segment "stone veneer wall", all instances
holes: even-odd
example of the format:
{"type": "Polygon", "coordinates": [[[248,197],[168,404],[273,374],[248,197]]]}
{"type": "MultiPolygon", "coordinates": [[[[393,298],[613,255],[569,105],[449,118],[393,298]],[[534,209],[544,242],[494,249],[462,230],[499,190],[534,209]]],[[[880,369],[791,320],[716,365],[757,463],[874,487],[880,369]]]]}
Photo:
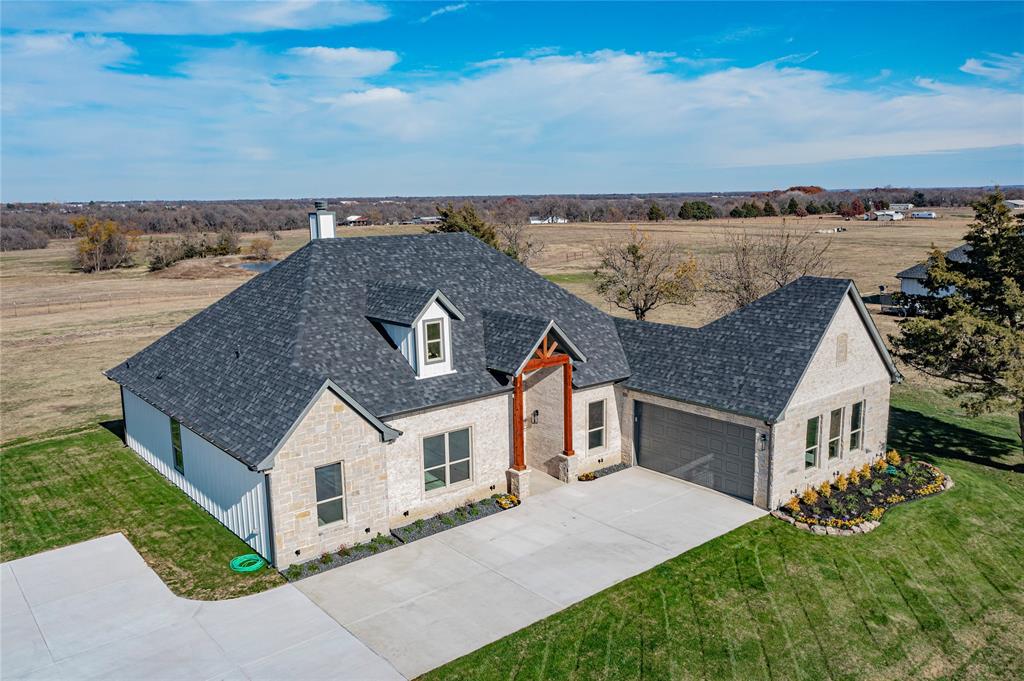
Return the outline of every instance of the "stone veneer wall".
{"type": "Polygon", "coordinates": [[[563,451],[563,369],[559,367],[548,367],[530,373],[524,376],[524,452],[526,464],[530,469],[556,477],[558,473],[557,456],[563,451]],[[537,424],[532,422],[532,414],[535,409],[539,412],[539,419],[537,424]]]}
{"type": "Polygon", "coordinates": [[[578,470],[581,474],[622,462],[621,399],[622,391],[613,383],[574,391],[573,398],[573,430],[574,450],[579,458],[578,470]],[[599,399],[605,399],[605,445],[588,451],[588,404],[599,399]]]}
{"type": "Polygon", "coordinates": [[[633,417],[635,400],[754,428],[755,432],[754,453],[754,481],[753,504],[762,508],[768,508],[768,446],[762,449],[759,444],[762,436],[770,437],[771,429],[769,425],[757,419],[691,404],[636,391],[622,389],[620,416],[622,439],[622,462],[635,466],[635,451],[633,439],[634,430],[633,417]]]}
{"type": "Polygon", "coordinates": [[[386,534],[390,531],[387,514],[387,475],[385,460],[388,445],[382,442],[378,431],[329,390],[324,392],[276,455],[270,475],[272,513],[276,563],[279,568],[312,559],[326,551],[336,551],[342,544],[349,545],[369,540],[379,532],[386,534]],[[345,520],[319,528],[316,514],[315,467],[342,461],[345,495],[345,520]]]}
{"type": "Polygon", "coordinates": [[[399,526],[420,518],[498,493],[507,492],[506,470],[511,467],[511,392],[486,398],[412,413],[388,420],[388,424],[404,433],[386,449],[388,488],[388,516],[393,526],[399,526]],[[467,427],[471,427],[471,479],[452,487],[426,492],[424,488],[422,441],[424,437],[467,427]]]}
{"type": "Polygon", "coordinates": [[[847,298],[840,307],[815,356],[812,360],[783,417],[773,428],[773,459],[771,508],[775,508],[805,489],[876,459],[886,450],[890,392],[890,376],[851,300],[847,298]],[[821,416],[820,452],[817,467],[804,470],[804,452],[807,420],[815,416],[821,416]],[[859,400],[865,400],[863,447],[857,451],[849,452],[850,408],[859,400]],[[830,411],[843,407],[842,450],[839,458],[829,461],[827,457],[830,411]],[[840,364],[837,344],[844,333],[847,339],[846,361],[840,364]]]}

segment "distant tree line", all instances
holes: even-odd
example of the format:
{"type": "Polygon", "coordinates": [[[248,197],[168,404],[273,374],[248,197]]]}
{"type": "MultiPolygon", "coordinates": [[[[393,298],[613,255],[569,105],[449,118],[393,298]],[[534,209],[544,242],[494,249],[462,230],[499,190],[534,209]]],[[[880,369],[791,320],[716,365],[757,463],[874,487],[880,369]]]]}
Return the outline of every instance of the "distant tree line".
{"type": "MultiPolygon", "coordinates": [[[[982,188],[918,189],[880,188],[856,191],[827,191],[807,186],[772,192],[707,194],[680,193],[627,195],[622,194],[534,196],[375,198],[327,199],[329,210],[336,211],[340,223],[349,215],[360,215],[374,224],[396,224],[424,216],[437,216],[436,205],[470,203],[488,223],[499,224],[508,209],[507,199],[514,198],[517,211],[538,219],[557,218],[577,222],[658,222],[671,216],[693,221],[723,216],[752,217],[776,214],[791,215],[852,215],[871,207],[879,209],[898,202],[922,206],[965,207],[983,196],[988,191],[982,188]]],[[[305,228],[313,199],[288,199],[284,200],[202,201],[171,202],[165,201],[62,203],[6,203],[2,208],[3,231],[12,233],[1,240],[4,251],[41,242],[37,233],[52,238],[75,238],[73,219],[77,217],[114,221],[128,229],[147,234],[175,233],[264,232],[305,228]]],[[[1009,198],[1024,198],[1024,190],[1007,191],[1009,198]]]]}

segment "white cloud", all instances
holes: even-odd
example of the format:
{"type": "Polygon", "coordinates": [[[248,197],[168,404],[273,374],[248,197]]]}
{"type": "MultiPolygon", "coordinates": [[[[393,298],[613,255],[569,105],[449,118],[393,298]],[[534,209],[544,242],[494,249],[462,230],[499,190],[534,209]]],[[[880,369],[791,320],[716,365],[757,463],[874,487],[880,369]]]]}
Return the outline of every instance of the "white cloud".
{"type": "Polygon", "coordinates": [[[343,47],[337,48],[316,46],[314,47],[297,47],[289,49],[287,54],[304,58],[335,73],[342,73],[356,77],[365,77],[382,73],[387,71],[397,63],[400,57],[393,51],[350,47],[343,47]]]}
{"type": "Polygon", "coordinates": [[[102,33],[181,35],[219,35],[237,33],[256,33],[278,30],[305,30],[380,21],[388,17],[388,10],[380,5],[357,1],[286,0],[278,2],[251,0],[237,1],[184,0],[180,1],[88,2],[74,2],[4,3],[4,25],[6,29],[102,33]]]}
{"type": "Polygon", "coordinates": [[[693,69],[701,69],[718,67],[727,63],[732,60],[725,58],[695,57],[678,56],[673,58],[672,62],[680,64],[693,69]]]}
{"type": "Polygon", "coordinates": [[[400,103],[409,101],[409,94],[397,88],[389,87],[373,88],[361,91],[347,92],[336,97],[317,100],[344,107],[400,103]]]}
{"type": "Polygon", "coordinates": [[[460,11],[466,9],[469,5],[469,3],[464,2],[462,3],[452,4],[440,7],[432,11],[418,20],[418,23],[426,23],[432,19],[442,15],[460,11]]]}
{"type": "Polygon", "coordinates": [[[968,58],[960,68],[960,71],[999,82],[1010,82],[1019,81],[1024,73],[1024,53],[1015,52],[1010,55],[990,54],[985,58],[981,59],[975,58],[968,58]]]}

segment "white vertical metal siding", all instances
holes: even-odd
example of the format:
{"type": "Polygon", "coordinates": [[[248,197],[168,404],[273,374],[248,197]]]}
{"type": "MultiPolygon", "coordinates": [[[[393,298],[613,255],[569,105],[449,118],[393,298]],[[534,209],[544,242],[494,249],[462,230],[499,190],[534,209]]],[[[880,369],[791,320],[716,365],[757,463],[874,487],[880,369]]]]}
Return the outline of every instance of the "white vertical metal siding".
{"type": "Polygon", "coordinates": [[[182,425],[181,430],[184,465],[184,475],[174,469],[169,417],[126,389],[122,389],[123,395],[126,439],[128,446],[262,556],[271,558],[271,543],[264,475],[249,469],[227,453],[211,444],[182,425]]]}
{"type": "Polygon", "coordinates": [[[415,371],[417,365],[416,352],[415,333],[412,328],[405,326],[388,323],[381,323],[385,330],[415,371]]]}

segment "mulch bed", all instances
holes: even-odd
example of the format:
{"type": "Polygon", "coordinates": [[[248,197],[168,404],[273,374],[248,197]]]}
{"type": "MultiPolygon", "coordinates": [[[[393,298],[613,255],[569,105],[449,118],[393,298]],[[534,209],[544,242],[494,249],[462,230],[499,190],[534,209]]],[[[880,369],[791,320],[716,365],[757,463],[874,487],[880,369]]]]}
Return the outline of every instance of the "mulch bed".
{"type": "Polygon", "coordinates": [[[378,535],[369,541],[349,547],[343,547],[337,551],[323,554],[316,558],[303,563],[293,564],[281,572],[285,579],[292,582],[395,548],[399,546],[431,535],[511,508],[520,504],[519,500],[511,495],[496,494],[491,497],[459,507],[451,511],[440,513],[431,517],[415,521],[402,527],[392,529],[392,536],[378,535]]]}
{"type": "Polygon", "coordinates": [[[622,463],[602,468],[589,473],[585,473],[578,476],[578,481],[591,481],[626,469],[630,467],[629,465],[622,463]]]}
{"type": "Polygon", "coordinates": [[[877,526],[886,509],[905,502],[938,493],[952,486],[952,481],[941,470],[929,463],[917,461],[902,461],[894,451],[887,454],[887,459],[854,470],[790,500],[772,515],[800,528],[819,534],[852,535],[872,530],[877,526]]]}

